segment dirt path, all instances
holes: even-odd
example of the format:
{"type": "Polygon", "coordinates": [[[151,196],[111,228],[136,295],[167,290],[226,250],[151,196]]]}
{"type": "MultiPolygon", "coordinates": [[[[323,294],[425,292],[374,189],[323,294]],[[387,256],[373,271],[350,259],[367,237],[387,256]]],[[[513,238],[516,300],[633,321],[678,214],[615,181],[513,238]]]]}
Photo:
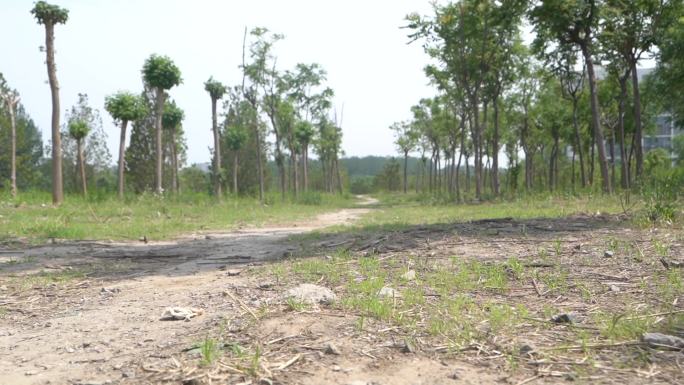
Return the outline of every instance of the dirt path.
{"type": "MultiPolygon", "coordinates": [[[[193,337],[193,333],[209,323],[215,322],[219,313],[238,311],[240,307],[220,296],[225,290],[244,283],[237,277],[228,276],[224,270],[227,265],[243,266],[284,257],[297,251],[297,246],[288,239],[291,235],[304,233],[335,225],[349,225],[371,208],[350,208],[320,215],[309,222],[292,223],[285,226],[246,229],[233,232],[206,232],[185,236],[173,241],[146,243],[71,242],[16,250],[0,250],[0,256],[7,266],[0,272],[0,368],[0,384],[97,384],[125,382],[134,383],[135,369],[143,359],[168,357],[193,340],[200,340],[201,336],[193,337]],[[158,320],[167,306],[181,306],[207,309],[212,298],[222,298],[206,315],[191,322],[168,322],[158,320]]],[[[359,196],[360,205],[368,206],[378,202],[372,198],[359,196]]]]}

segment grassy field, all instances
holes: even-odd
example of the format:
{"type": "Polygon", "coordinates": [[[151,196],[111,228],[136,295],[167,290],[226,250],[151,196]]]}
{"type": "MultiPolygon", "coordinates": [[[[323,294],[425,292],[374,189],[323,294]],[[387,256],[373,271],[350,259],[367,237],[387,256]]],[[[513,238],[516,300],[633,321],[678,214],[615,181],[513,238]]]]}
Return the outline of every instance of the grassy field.
{"type": "Polygon", "coordinates": [[[165,239],[187,232],[205,230],[228,230],[243,226],[259,226],[265,224],[290,222],[305,219],[330,210],[354,205],[354,199],[350,196],[338,196],[310,193],[296,201],[289,199],[283,202],[278,195],[269,196],[269,204],[262,206],[254,198],[237,198],[229,197],[219,201],[203,194],[159,198],[152,195],[143,195],[121,202],[113,196],[97,200],[86,200],[79,196],[68,196],[63,206],[52,207],[49,193],[25,193],[15,200],[5,198],[0,200],[0,240],[23,240],[38,241],[50,238],[99,240],[103,239],[120,240],[137,239],[144,236],[152,240],[165,239]]]}

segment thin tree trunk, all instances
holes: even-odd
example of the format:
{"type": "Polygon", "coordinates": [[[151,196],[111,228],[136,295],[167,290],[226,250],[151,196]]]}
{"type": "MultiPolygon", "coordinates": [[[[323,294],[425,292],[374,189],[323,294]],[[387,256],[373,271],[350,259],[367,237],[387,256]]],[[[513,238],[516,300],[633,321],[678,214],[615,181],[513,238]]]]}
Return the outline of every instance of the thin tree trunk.
{"type": "Polygon", "coordinates": [[[118,172],[118,195],[119,199],[123,199],[125,190],[124,170],[125,158],[125,143],[128,120],[123,120],[121,124],[120,143],[119,149],[118,172]]]}
{"type": "Polygon", "coordinates": [[[579,156],[580,171],[581,183],[583,188],[586,187],[587,182],[585,172],[584,160],[583,153],[582,145],[580,137],[579,125],[578,120],[578,103],[577,98],[573,98],[573,126],[575,138],[575,149],[579,156]]]}
{"type": "Polygon", "coordinates": [[[636,170],[636,178],[641,178],[643,171],[643,158],[642,135],[642,118],[641,105],[638,75],[636,65],[636,60],[632,59],[630,62],[631,66],[634,112],[635,134],[635,142],[636,170]]]}
{"type": "Polygon", "coordinates": [[[179,192],[178,180],[177,175],[178,171],[177,158],[177,154],[175,134],[175,128],[170,130],[170,143],[172,170],[171,179],[172,177],[171,189],[174,194],[178,194],[179,192]]]}
{"type": "Polygon", "coordinates": [[[261,148],[261,141],[260,134],[258,129],[258,125],[255,121],[254,130],[256,138],[257,171],[258,175],[259,187],[259,199],[262,204],[264,203],[264,198],[265,194],[264,183],[263,163],[261,155],[262,155],[261,148]]]}
{"type": "Polygon", "coordinates": [[[214,191],[216,196],[220,198],[222,195],[221,174],[221,159],[220,138],[217,120],[217,99],[213,97],[211,98],[212,118],[212,128],[214,139],[214,191]]]}
{"type": "Polygon", "coordinates": [[[163,89],[158,88],[156,91],[156,114],[155,118],[156,134],[156,160],[155,191],[158,195],[163,193],[162,180],[163,176],[162,171],[163,164],[162,145],[162,120],[165,94],[163,89]]]}
{"type": "Polygon", "coordinates": [[[309,183],[308,178],[308,144],[303,146],[303,172],[304,192],[308,191],[308,187],[309,183]]]}
{"type": "Polygon", "coordinates": [[[83,139],[77,139],[77,155],[79,168],[79,172],[81,181],[82,191],[83,196],[86,197],[87,195],[87,186],[85,168],[85,163],[83,151],[83,139]]]}
{"type": "Polygon", "coordinates": [[[343,192],[343,190],[342,181],[340,168],[339,165],[339,160],[338,156],[335,156],[334,163],[335,161],[335,166],[337,182],[338,191],[341,196],[343,192]]]}
{"type": "Polygon", "coordinates": [[[17,142],[16,133],[16,107],[18,103],[18,99],[15,94],[11,94],[7,96],[6,104],[8,108],[10,117],[11,139],[11,158],[10,185],[11,195],[13,198],[17,196],[17,192],[16,167],[16,140],[17,142]]]}
{"type": "Polygon", "coordinates": [[[408,156],[408,152],[406,149],[404,152],[404,171],[403,189],[404,194],[407,194],[407,190],[408,186],[407,181],[407,176],[408,156]]]}
{"type": "Polygon", "coordinates": [[[592,115],[592,123],[594,127],[594,134],[598,150],[599,159],[602,182],[603,189],[605,193],[612,193],[612,187],[608,169],[604,138],[599,118],[600,114],[598,98],[598,92],[596,82],[596,78],[594,69],[593,60],[589,51],[587,44],[582,44],[581,47],[586,63],[589,83],[592,115]]]}
{"type": "Polygon", "coordinates": [[[238,164],[239,158],[239,153],[236,149],[236,151],[234,151],[233,172],[233,192],[237,198],[239,192],[238,189],[238,176],[239,162],[238,164]]]}
{"type": "Polygon", "coordinates": [[[625,140],[624,113],[625,115],[625,103],[627,96],[627,77],[619,79],[621,91],[619,103],[618,126],[618,139],[620,148],[621,170],[621,187],[624,189],[628,189],[630,184],[629,178],[629,174],[627,169],[628,165],[628,160],[626,155],[625,140]]]}
{"type": "Polygon", "coordinates": [[[293,178],[295,197],[297,198],[299,195],[299,182],[298,163],[297,154],[295,150],[291,148],[291,161],[293,165],[293,171],[294,175],[293,178]]]}
{"type": "Polygon", "coordinates": [[[53,204],[58,205],[62,203],[64,199],[63,190],[62,160],[61,144],[60,121],[60,110],[59,85],[56,73],[56,67],[54,53],[54,24],[50,22],[46,22],[45,26],[46,30],[46,57],[49,82],[51,91],[52,103],[52,115],[51,119],[52,139],[52,192],[53,204]]]}
{"type": "Polygon", "coordinates": [[[615,184],[616,177],[615,174],[615,153],[614,149],[615,141],[614,129],[611,129],[609,141],[609,151],[611,170],[611,182],[614,186],[615,184]]]}
{"type": "Polygon", "coordinates": [[[494,99],[494,128],[492,148],[492,181],[493,193],[495,197],[498,197],[500,193],[499,168],[498,156],[499,150],[499,111],[498,94],[494,99]]]}

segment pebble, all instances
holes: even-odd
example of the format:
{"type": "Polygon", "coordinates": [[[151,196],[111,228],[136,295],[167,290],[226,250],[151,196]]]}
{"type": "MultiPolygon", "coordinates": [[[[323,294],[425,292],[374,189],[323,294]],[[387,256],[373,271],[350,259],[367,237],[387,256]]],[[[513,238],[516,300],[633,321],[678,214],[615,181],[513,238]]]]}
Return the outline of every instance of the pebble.
{"type": "Polygon", "coordinates": [[[604,253],[604,257],[607,258],[612,258],[614,256],[614,252],[610,250],[606,250],[604,253]]]}

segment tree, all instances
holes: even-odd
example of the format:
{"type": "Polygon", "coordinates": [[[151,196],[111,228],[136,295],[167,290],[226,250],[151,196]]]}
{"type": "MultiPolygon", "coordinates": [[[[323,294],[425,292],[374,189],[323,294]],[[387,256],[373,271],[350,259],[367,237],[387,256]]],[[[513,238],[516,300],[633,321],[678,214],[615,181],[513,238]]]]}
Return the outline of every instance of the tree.
{"type": "Polygon", "coordinates": [[[107,136],[103,129],[99,111],[90,107],[87,94],[80,93],[78,97],[78,102],[66,113],[66,124],[61,135],[62,154],[66,166],[64,170],[65,182],[65,189],[84,192],[83,179],[95,179],[108,173],[111,163],[111,156],[106,142],[107,136]],[[88,129],[84,135],[82,127],[76,127],[76,132],[72,133],[72,127],[73,122],[82,122],[88,129]],[[87,163],[85,159],[87,155],[87,163]]]}
{"type": "Polygon", "coordinates": [[[299,121],[295,127],[295,131],[294,136],[302,154],[302,167],[303,187],[304,191],[307,191],[309,186],[309,174],[308,170],[309,156],[309,147],[313,139],[315,132],[313,126],[307,121],[299,121]]]}
{"type": "Polygon", "coordinates": [[[398,122],[391,125],[390,129],[394,131],[395,135],[395,144],[404,157],[403,184],[403,191],[405,195],[407,192],[408,184],[407,182],[408,154],[415,149],[418,143],[418,134],[409,122],[398,122]]]}
{"type": "Polygon", "coordinates": [[[178,152],[177,133],[179,132],[184,116],[184,111],[178,107],[175,102],[172,100],[166,102],[164,108],[162,119],[162,125],[164,130],[169,133],[169,142],[171,166],[171,189],[174,194],[179,193],[178,176],[178,152]]]}
{"type": "Polygon", "coordinates": [[[17,150],[17,135],[16,112],[20,98],[16,90],[9,90],[6,84],[4,77],[0,74],[0,97],[6,106],[10,120],[11,153],[10,156],[11,160],[10,183],[11,196],[16,198],[17,192],[16,166],[17,162],[16,154],[17,150]]]}
{"type": "Polygon", "coordinates": [[[227,91],[226,86],[210,77],[209,80],[204,83],[205,89],[209,94],[211,99],[212,117],[212,128],[214,139],[214,157],[213,161],[214,167],[213,172],[214,188],[214,192],[217,197],[221,197],[222,193],[221,188],[222,182],[221,178],[222,174],[221,169],[221,160],[220,135],[217,120],[217,101],[222,98],[227,91]]]}
{"type": "Polygon", "coordinates": [[[155,192],[159,194],[163,193],[162,184],[162,119],[166,95],[165,91],[182,83],[181,73],[179,69],[169,57],[153,54],[145,61],[142,71],[144,82],[154,90],[155,94],[155,115],[156,145],[156,155],[155,192]]]}
{"type": "Polygon", "coordinates": [[[129,121],[135,121],[143,118],[148,113],[145,103],[140,97],[128,92],[119,92],[105,98],[105,108],[110,114],[115,121],[120,123],[121,127],[118,164],[118,197],[123,200],[125,185],[124,175],[125,161],[125,151],[126,131],[129,121]]]}
{"type": "Polygon", "coordinates": [[[239,192],[238,187],[239,154],[239,153],[248,138],[248,135],[245,129],[239,125],[234,125],[226,128],[226,140],[228,148],[233,152],[233,192],[236,196],[239,192]]]}
{"type": "Polygon", "coordinates": [[[596,39],[594,33],[598,27],[599,17],[599,0],[549,0],[536,4],[529,13],[537,35],[534,42],[534,47],[540,56],[546,55],[549,50],[560,47],[564,49],[574,46],[578,47],[582,53],[587,71],[590,93],[591,117],[591,123],[594,130],[595,141],[598,148],[599,160],[604,192],[611,193],[612,189],[611,181],[609,176],[603,131],[600,121],[600,111],[598,99],[597,79],[594,66],[594,60],[596,39]]]}
{"type": "Polygon", "coordinates": [[[83,140],[88,135],[90,128],[86,121],[75,118],[68,123],[68,130],[69,134],[77,143],[77,159],[83,197],[87,196],[87,185],[85,167],[85,157],[83,149],[83,140]]]}
{"type": "Polygon", "coordinates": [[[156,118],[154,112],[154,102],[155,96],[153,91],[146,87],[139,97],[142,104],[145,108],[147,113],[132,122],[132,126],[130,140],[129,144],[125,151],[125,168],[127,184],[133,187],[133,191],[137,193],[141,193],[145,191],[154,191],[155,187],[156,161],[156,118]]]}
{"type": "Polygon", "coordinates": [[[56,24],[65,24],[68,19],[68,10],[55,5],[50,4],[44,1],[37,1],[31,11],[39,24],[44,24],[46,33],[46,57],[48,76],[52,98],[52,117],[51,121],[52,137],[52,190],[53,204],[57,205],[62,203],[64,198],[63,193],[62,159],[61,149],[59,85],[56,74],[55,54],[54,45],[54,28],[56,24]]]}
{"type": "Polygon", "coordinates": [[[643,172],[643,155],[642,140],[643,134],[642,109],[637,65],[643,56],[650,53],[654,45],[656,45],[667,28],[681,16],[682,0],[606,0],[604,15],[604,37],[607,49],[615,51],[622,60],[631,77],[633,99],[635,136],[636,178],[641,177],[643,172]]]}

